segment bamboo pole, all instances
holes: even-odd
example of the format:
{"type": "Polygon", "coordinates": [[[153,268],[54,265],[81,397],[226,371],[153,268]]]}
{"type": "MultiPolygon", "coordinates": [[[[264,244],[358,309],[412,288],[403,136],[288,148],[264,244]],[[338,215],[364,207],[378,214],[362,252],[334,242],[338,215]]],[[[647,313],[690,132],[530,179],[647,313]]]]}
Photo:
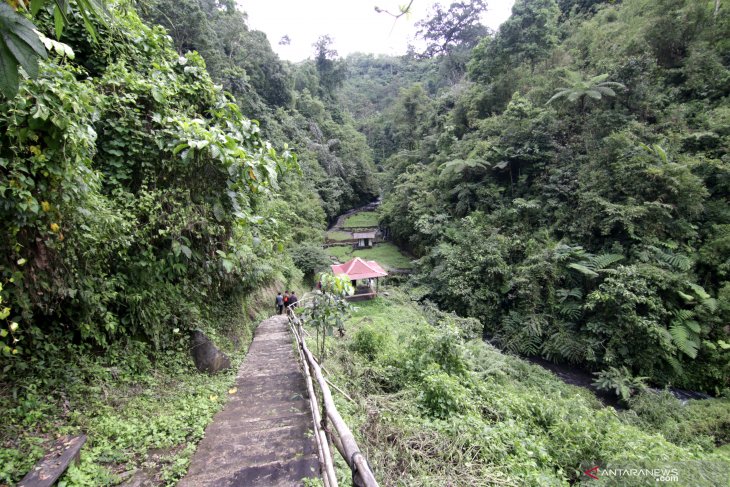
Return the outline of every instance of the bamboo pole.
{"type": "MultiPolygon", "coordinates": [[[[312,383],[310,371],[313,373],[322,392],[323,403],[327,418],[331,421],[337,435],[331,435],[336,448],[350,467],[353,473],[353,481],[357,487],[379,487],[377,482],[365,458],[359,449],[352,433],[337,410],[333,400],[331,392],[323,375],[319,364],[308,349],[304,340],[305,329],[292,308],[290,307],[292,320],[296,327],[292,325],[292,329],[299,345],[298,349],[303,362],[306,361],[308,367],[303,367],[309,381],[308,385],[312,383]]],[[[320,429],[321,421],[315,399],[313,409],[316,413],[315,418],[320,418],[315,425],[318,432],[322,432],[329,454],[329,446],[325,432],[320,429]]],[[[312,392],[309,397],[313,397],[312,392]]]]}
{"type": "Polygon", "coordinates": [[[306,364],[302,350],[302,343],[301,338],[292,324],[290,319],[290,327],[297,341],[297,347],[305,378],[310,399],[310,405],[317,443],[321,470],[322,470],[325,487],[338,487],[337,480],[326,434],[321,428],[321,419],[318,406],[308,365],[306,364]]]}
{"type": "Polygon", "coordinates": [[[337,410],[327,383],[324,378],[318,364],[304,343],[302,349],[312,371],[313,371],[322,392],[323,400],[328,419],[331,421],[341,441],[345,453],[344,458],[355,474],[359,476],[364,487],[378,487],[378,484],[364,457],[360,451],[349,428],[337,410]]]}
{"type": "Polygon", "coordinates": [[[312,413],[312,419],[315,429],[315,439],[317,444],[318,458],[324,486],[329,487],[328,477],[324,460],[323,451],[321,441],[321,437],[317,434],[316,427],[317,422],[316,417],[313,412],[317,409],[316,405],[316,401],[313,397],[313,389],[310,376],[303,363],[303,355],[300,349],[298,337],[290,319],[289,321],[290,329],[297,340],[297,350],[299,354],[302,371],[304,373],[309,395],[309,399],[310,413],[312,413]]]}
{"type": "Polygon", "coordinates": [[[346,399],[352,403],[355,403],[354,399],[353,399],[346,393],[341,389],[329,380],[330,379],[325,378],[326,382],[336,390],[342,394],[346,399]]]}

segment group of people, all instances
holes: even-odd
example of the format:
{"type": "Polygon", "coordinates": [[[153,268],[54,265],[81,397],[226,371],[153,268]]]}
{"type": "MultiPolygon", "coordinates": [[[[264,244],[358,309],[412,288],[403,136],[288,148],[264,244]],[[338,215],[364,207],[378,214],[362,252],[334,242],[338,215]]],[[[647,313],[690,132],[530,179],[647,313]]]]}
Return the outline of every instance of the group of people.
{"type": "Polygon", "coordinates": [[[290,291],[285,291],[284,295],[280,292],[276,295],[275,303],[277,311],[277,314],[282,314],[285,308],[288,310],[290,306],[295,308],[298,298],[293,290],[290,295],[290,291]]]}

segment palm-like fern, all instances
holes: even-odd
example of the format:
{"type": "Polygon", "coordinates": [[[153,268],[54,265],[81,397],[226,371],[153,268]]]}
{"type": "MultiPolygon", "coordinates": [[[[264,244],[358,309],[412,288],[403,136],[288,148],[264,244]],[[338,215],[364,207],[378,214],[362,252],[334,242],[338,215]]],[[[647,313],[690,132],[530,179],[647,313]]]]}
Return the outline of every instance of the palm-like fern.
{"type": "Polygon", "coordinates": [[[697,355],[700,343],[700,336],[701,328],[699,323],[694,320],[694,312],[687,310],[679,310],[675,312],[675,317],[670,326],[669,331],[677,348],[689,357],[694,359],[697,355]]]}
{"type": "Polygon", "coordinates": [[[598,255],[586,254],[583,260],[576,263],[567,264],[569,268],[576,270],[589,277],[593,278],[598,276],[600,272],[605,272],[609,271],[609,267],[624,258],[621,254],[600,254],[598,255]]]}
{"type": "Polygon", "coordinates": [[[441,179],[450,180],[457,176],[461,176],[468,172],[485,172],[489,167],[486,162],[478,159],[469,159],[465,160],[461,159],[455,159],[445,163],[440,167],[441,171],[441,179]]]}
{"type": "Polygon", "coordinates": [[[580,100],[582,111],[585,107],[586,98],[601,100],[604,96],[611,97],[617,96],[614,88],[626,89],[624,85],[618,82],[606,81],[608,74],[602,74],[591,78],[587,80],[583,78],[581,74],[569,70],[564,80],[568,86],[561,88],[548,100],[547,105],[561,98],[566,98],[568,101],[573,102],[580,100]]]}
{"type": "Polygon", "coordinates": [[[687,271],[691,269],[693,265],[692,259],[683,254],[674,252],[671,248],[666,250],[649,244],[645,249],[638,253],[638,258],[644,262],[649,262],[652,257],[656,260],[675,270],[683,271],[687,271]]]}
{"type": "Polygon", "coordinates": [[[554,361],[565,360],[572,363],[580,363],[586,358],[587,346],[574,331],[568,329],[569,324],[562,324],[558,326],[557,331],[550,336],[543,344],[541,350],[544,358],[554,361]]]}
{"type": "Polygon", "coordinates": [[[574,322],[576,322],[581,316],[583,312],[583,305],[582,300],[583,294],[580,288],[574,288],[570,289],[560,289],[556,290],[556,297],[559,299],[556,307],[559,314],[563,317],[574,322]]]}
{"type": "Polygon", "coordinates": [[[517,312],[511,311],[508,315],[503,318],[501,329],[499,333],[495,334],[495,340],[506,350],[513,353],[528,355],[535,355],[539,352],[542,339],[542,329],[546,324],[544,318],[536,315],[524,316],[517,312]]]}

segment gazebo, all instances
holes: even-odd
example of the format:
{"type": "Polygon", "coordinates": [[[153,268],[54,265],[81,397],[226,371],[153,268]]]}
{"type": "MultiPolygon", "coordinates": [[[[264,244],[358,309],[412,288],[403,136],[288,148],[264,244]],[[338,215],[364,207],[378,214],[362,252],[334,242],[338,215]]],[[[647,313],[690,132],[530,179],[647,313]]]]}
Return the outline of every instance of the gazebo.
{"type": "Polygon", "coordinates": [[[356,257],[351,260],[343,264],[332,265],[331,268],[335,276],[345,276],[351,280],[356,292],[351,298],[371,298],[377,295],[378,278],[387,276],[388,274],[376,261],[367,261],[359,257],[356,257]],[[367,280],[367,286],[357,287],[357,280],[367,280]],[[375,289],[371,285],[373,278],[375,281],[375,289]]]}

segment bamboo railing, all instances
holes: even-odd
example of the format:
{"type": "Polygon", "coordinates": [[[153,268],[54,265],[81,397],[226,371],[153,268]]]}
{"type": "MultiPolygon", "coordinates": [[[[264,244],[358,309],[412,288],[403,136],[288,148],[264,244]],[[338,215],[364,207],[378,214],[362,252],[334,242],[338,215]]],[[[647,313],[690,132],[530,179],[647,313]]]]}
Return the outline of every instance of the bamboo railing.
{"type": "MultiPolygon", "coordinates": [[[[305,331],[301,320],[296,314],[294,307],[290,306],[287,308],[290,328],[296,341],[301,365],[305,376],[309,397],[322,476],[325,487],[337,487],[338,485],[331,453],[330,440],[351,469],[353,485],[357,487],[378,487],[378,484],[365,458],[361,452],[349,428],[337,410],[327,380],[323,377],[322,368],[307,347],[305,340],[305,331]],[[314,387],[315,383],[319,388],[322,400],[321,411],[319,403],[314,387]],[[332,428],[327,427],[330,423],[332,428]]],[[[304,298],[295,305],[300,306],[308,300],[304,298]]]]}

